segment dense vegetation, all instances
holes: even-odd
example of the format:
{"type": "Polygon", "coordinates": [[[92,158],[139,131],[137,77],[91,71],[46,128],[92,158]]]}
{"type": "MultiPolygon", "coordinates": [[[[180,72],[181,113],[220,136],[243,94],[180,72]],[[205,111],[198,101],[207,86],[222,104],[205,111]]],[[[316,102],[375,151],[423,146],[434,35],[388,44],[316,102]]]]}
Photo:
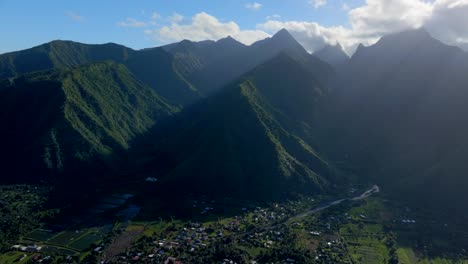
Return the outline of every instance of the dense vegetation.
{"type": "Polygon", "coordinates": [[[324,101],[316,122],[317,141],[327,153],[330,158],[352,168],[358,175],[380,183],[398,197],[419,204],[423,203],[439,210],[449,209],[452,213],[459,212],[468,205],[465,191],[468,187],[467,168],[464,158],[468,150],[466,135],[468,131],[464,115],[467,111],[468,58],[467,53],[456,47],[448,46],[433,38],[423,30],[415,30],[387,36],[371,47],[360,47],[349,63],[335,79],[331,95],[324,101]]]}
{"type": "Polygon", "coordinates": [[[51,209],[46,209],[45,204],[51,188],[25,185],[2,185],[0,188],[1,193],[0,202],[0,215],[1,219],[0,224],[0,252],[4,252],[10,249],[12,243],[16,243],[20,235],[24,235],[30,232],[34,229],[40,227],[41,222],[49,220],[56,216],[59,210],[51,209]]]}
{"type": "Polygon", "coordinates": [[[12,77],[31,72],[54,69],[52,68],[70,68],[86,64],[108,61],[125,64],[128,68],[139,80],[144,82],[156,91],[159,95],[164,97],[172,103],[182,105],[190,103],[199,98],[199,95],[193,86],[183,79],[173,66],[174,61],[172,56],[161,48],[157,48],[138,51],[119,45],[111,43],[99,45],[91,45],[68,41],[53,41],[48,43],[26,50],[4,54],[0,56],[0,79],[12,77]]]}
{"type": "MultiPolygon", "coordinates": [[[[138,168],[146,168],[139,172],[163,179],[162,184],[170,184],[174,188],[188,192],[202,192],[209,195],[230,195],[260,199],[271,199],[294,193],[311,193],[325,191],[330,183],[337,180],[334,169],[308,142],[311,133],[307,124],[314,111],[314,105],[309,103],[312,98],[320,98],[325,92],[307,69],[283,52],[273,59],[249,73],[244,79],[194,107],[186,109],[172,126],[162,127],[151,136],[155,142],[150,148],[142,151],[138,168]],[[278,80],[269,77],[282,75],[278,80]],[[290,89],[281,89],[287,84],[290,89]]],[[[144,147],[148,147],[147,141],[143,141],[144,147]]]]}
{"type": "MultiPolygon", "coordinates": [[[[17,185],[2,187],[0,238],[3,248],[34,228],[55,212],[42,206],[48,198],[66,208],[62,220],[76,209],[67,200],[78,201],[93,224],[108,226],[79,226],[83,231],[72,230],[73,225],[57,232],[47,231],[47,238],[35,240],[50,246],[48,255],[75,255],[66,261],[94,262],[101,258],[140,257],[133,244],[146,253],[160,254],[159,260],[175,261],[170,254],[195,262],[246,262],[254,259],[260,262],[337,263],[464,262],[467,240],[463,228],[468,184],[465,157],[468,152],[465,136],[468,132],[464,114],[467,110],[468,57],[465,52],[437,41],[423,30],[409,31],[385,37],[370,47],[361,46],[349,60],[339,46],[325,48],[314,56],[309,54],[285,29],[248,47],[229,37],[218,41],[184,41],[163,47],[137,51],[115,44],[89,45],[66,41],[55,41],[27,50],[0,55],[0,145],[0,183],[32,182],[43,184],[36,189],[17,185]],[[366,203],[344,201],[356,179],[361,183],[378,183],[388,199],[366,203]],[[328,203],[331,199],[340,199],[333,209],[299,220],[297,214],[328,203]],[[189,239],[187,233],[210,243],[196,241],[197,249],[168,245],[166,239],[189,239]],[[194,214],[208,216],[204,224],[172,221],[174,217],[190,217],[194,214]],[[159,223],[126,225],[142,209],[140,220],[159,218],[159,223]],[[253,205],[262,202],[273,208],[267,210],[253,205]],[[102,243],[96,251],[88,252],[98,243],[102,243]],[[124,223],[111,224],[114,219],[121,219],[124,223]],[[287,203],[273,206],[272,200],[287,203]],[[151,251],[166,248],[163,253],[151,251]]],[[[22,258],[21,253],[15,252],[7,258],[22,258]]],[[[31,235],[42,236],[45,231],[37,230],[31,235]]]]}
{"type": "Polygon", "coordinates": [[[247,46],[229,37],[213,42],[208,41],[202,42],[192,42],[185,40],[179,43],[166,46],[165,49],[175,56],[175,68],[184,75],[185,79],[194,84],[201,93],[205,95],[210,95],[218,91],[228,84],[235,81],[243,75],[260,65],[270,60],[281,52],[286,53],[297,61],[306,65],[312,70],[315,77],[321,81],[325,81],[332,75],[333,71],[331,66],[316,57],[311,55],[293,38],[289,32],[285,30],[281,30],[272,37],[247,46]]]}
{"type": "Polygon", "coordinates": [[[0,132],[4,149],[2,156],[2,181],[17,181],[22,179],[43,180],[72,180],[59,175],[74,175],[84,180],[80,175],[88,169],[95,170],[94,175],[115,166],[121,152],[129,148],[131,140],[146,131],[158,121],[177,111],[154,91],[137,80],[124,66],[113,63],[99,63],[66,70],[54,70],[24,75],[4,83],[0,91],[0,118],[7,128],[0,132]]]}

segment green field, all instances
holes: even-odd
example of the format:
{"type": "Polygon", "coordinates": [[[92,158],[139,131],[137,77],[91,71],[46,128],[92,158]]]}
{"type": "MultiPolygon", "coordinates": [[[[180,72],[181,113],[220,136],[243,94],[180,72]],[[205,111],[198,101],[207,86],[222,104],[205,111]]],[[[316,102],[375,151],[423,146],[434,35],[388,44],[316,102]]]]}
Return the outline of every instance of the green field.
{"type": "Polygon", "coordinates": [[[63,255],[68,255],[72,256],[76,254],[77,252],[72,250],[58,247],[52,246],[46,246],[40,251],[44,253],[63,255]]]}
{"type": "Polygon", "coordinates": [[[378,240],[371,238],[362,238],[364,237],[356,238],[350,238],[346,238],[348,245],[349,251],[353,260],[357,263],[367,263],[371,264],[378,263],[387,263],[389,258],[389,254],[388,249],[384,243],[378,240]]]}
{"type": "Polygon", "coordinates": [[[418,258],[412,248],[398,248],[397,252],[400,264],[411,264],[415,263],[422,264],[468,264],[468,260],[454,260],[441,258],[429,259],[425,258],[421,259],[418,258]]]}
{"type": "Polygon", "coordinates": [[[20,252],[10,252],[0,255],[0,263],[3,264],[20,264],[27,263],[29,259],[30,259],[32,255],[31,254],[27,254],[20,252]],[[23,257],[24,255],[28,255],[24,258],[23,257]],[[19,259],[22,259],[20,262],[19,259]]]}
{"type": "Polygon", "coordinates": [[[82,237],[69,244],[69,247],[77,250],[82,251],[89,249],[93,244],[96,244],[102,240],[102,236],[98,234],[90,233],[89,233],[82,237]]]}
{"type": "Polygon", "coordinates": [[[83,233],[77,233],[74,231],[65,231],[61,233],[60,233],[49,240],[48,243],[61,246],[65,246],[72,242],[79,237],[83,235],[83,233]]]}
{"type": "Polygon", "coordinates": [[[25,236],[25,239],[36,241],[46,241],[53,237],[55,234],[49,231],[41,230],[35,230],[25,236]]]}

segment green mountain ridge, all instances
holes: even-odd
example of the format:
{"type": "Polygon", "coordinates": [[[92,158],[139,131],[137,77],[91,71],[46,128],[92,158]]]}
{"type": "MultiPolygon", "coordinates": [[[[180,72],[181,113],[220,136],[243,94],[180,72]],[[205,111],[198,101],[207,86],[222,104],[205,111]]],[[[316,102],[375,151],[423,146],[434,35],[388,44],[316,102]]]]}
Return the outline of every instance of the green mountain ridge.
{"type": "Polygon", "coordinates": [[[335,72],[332,67],[323,61],[308,53],[292,36],[287,30],[283,29],[270,38],[264,39],[247,46],[229,37],[213,42],[193,42],[185,40],[178,43],[165,46],[166,50],[174,55],[177,61],[176,67],[179,71],[184,73],[185,79],[196,86],[203,95],[208,96],[215,93],[220,90],[228,84],[235,81],[239,78],[255,68],[273,58],[279,54],[284,52],[297,61],[302,63],[313,69],[316,78],[325,83],[335,72]]]}
{"type": "Polygon", "coordinates": [[[333,92],[323,103],[316,124],[321,124],[317,138],[321,149],[327,150],[327,157],[352,167],[359,176],[379,183],[397,197],[415,205],[426,203],[433,209],[457,211],[467,206],[465,190],[468,186],[468,168],[462,160],[468,149],[466,134],[468,130],[464,115],[467,111],[466,102],[468,95],[466,88],[467,83],[468,55],[459,48],[448,46],[433,38],[424,29],[408,31],[384,37],[373,46],[360,48],[337,79],[333,92]]]}
{"type": "Polygon", "coordinates": [[[58,69],[28,74],[3,82],[0,91],[0,119],[7,129],[0,130],[0,136],[4,150],[2,154],[2,170],[9,173],[4,173],[3,180],[15,180],[27,179],[40,180],[87,171],[94,175],[98,175],[100,171],[115,167],[116,161],[121,153],[130,147],[130,141],[146,131],[161,119],[179,110],[157,94],[153,90],[136,79],[124,65],[112,63],[98,63],[70,69],[58,69]]]}
{"type": "Polygon", "coordinates": [[[329,189],[330,183],[337,180],[334,168],[311,146],[297,134],[307,135],[307,127],[293,115],[297,109],[285,103],[301,96],[311,95],[318,96],[317,87],[310,83],[299,87],[297,77],[313,79],[308,71],[297,61],[283,53],[252,71],[239,81],[225,88],[221,92],[190,108],[186,109],[173,125],[160,131],[156,132],[167,136],[158,136],[153,146],[141,152],[137,167],[146,168],[139,173],[160,178],[164,189],[203,193],[216,196],[227,195],[253,199],[272,199],[302,193],[318,193],[329,189]],[[277,77],[283,70],[282,81],[266,83],[267,72],[277,77]],[[291,85],[290,90],[285,84],[291,85]]]}
{"type": "Polygon", "coordinates": [[[194,90],[192,85],[183,78],[179,74],[174,67],[174,59],[172,55],[160,48],[149,49],[138,51],[113,43],[93,45],[69,41],[56,40],[30,49],[0,55],[0,79],[9,78],[31,72],[47,70],[57,68],[69,68],[91,63],[109,61],[126,65],[129,70],[140,80],[144,82],[151,87],[160,95],[164,97],[174,104],[183,105],[190,104],[199,98],[198,92],[194,90]]]}

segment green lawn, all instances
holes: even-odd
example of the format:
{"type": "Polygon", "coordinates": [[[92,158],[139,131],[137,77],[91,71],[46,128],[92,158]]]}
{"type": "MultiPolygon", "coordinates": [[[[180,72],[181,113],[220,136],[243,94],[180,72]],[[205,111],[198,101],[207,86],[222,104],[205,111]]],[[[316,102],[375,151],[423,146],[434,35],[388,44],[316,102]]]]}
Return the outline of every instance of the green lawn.
{"type": "Polygon", "coordinates": [[[69,247],[77,250],[82,251],[89,249],[93,244],[97,244],[98,243],[102,240],[102,236],[98,234],[90,233],[89,233],[84,236],[79,238],[79,239],[74,240],[73,242],[69,244],[69,247]]]}
{"type": "Polygon", "coordinates": [[[387,263],[389,258],[389,254],[388,249],[384,243],[378,240],[371,238],[350,238],[346,238],[348,244],[348,248],[352,258],[356,263],[367,263],[371,264],[378,263],[387,263]]]}
{"type": "Polygon", "coordinates": [[[401,264],[408,264],[417,263],[418,259],[411,248],[398,248],[397,251],[398,258],[401,264]]]}
{"type": "Polygon", "coordinates": [[[21,252],[9,252],[0,255],[0,263],[5,264],[21,264],[25,263],[30,259],[32,255],[21,252]],[[25,254],[28,256],[26,257],[20,261],[16,261],[22,258],[25,254]]]}
{"type": "Polygon", "coordinates": [[[46,241],[55,235],[54,233],[48,231],[40,230],[35,230],[25,236],[25,239],[36,241],[46,241]]]}
{"type": "Polygon", "coordinates": [[[72,256],[76,254],[77,252],[72,250],[58,247],[52,246],[46,246],[40,251],[43,253],[56,254],[60,255],[64,255],[64,256],[68,255],[72,256]]]}
{"type": "Polygon", "coordinates": [[[65,246],[72,242],[76,239],[85,234],[81,233],[77,233],[74,231],[65,231],[63,232],[62,232],[50,239],[48,242],[52,244],[61,246],[65,246]]]}
{"type": "Polygon", "coordinates": [[[420,264],[468,264],[468,260],[453,260],[440,258],[430,259],[425,258],[423,259],[419,259],[411,248],[398,248],[397,252],[400,263],[401,264],[411,264],[415,263],[420,264]]]}

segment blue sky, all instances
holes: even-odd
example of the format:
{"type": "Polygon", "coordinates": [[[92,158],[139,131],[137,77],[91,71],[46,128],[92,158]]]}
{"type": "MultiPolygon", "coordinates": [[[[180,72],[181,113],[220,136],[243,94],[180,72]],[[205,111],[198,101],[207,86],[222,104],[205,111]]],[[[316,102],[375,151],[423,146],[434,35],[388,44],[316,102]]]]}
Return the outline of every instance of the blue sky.
{"type": "Polygon", "coordinates": [[[103,43],[114,42],[136,49],[152,47],[185,39],[196,40],[212,39],[216,40],[229,35],[246,44],[268,37],[283,28],[288,29],[292,34],[308,51],[312,52],[328,44],[334,45],[339,42],[347,53],[352,54],[358,44],[371,45],[384,35],[409,29],[424,27],[435,37],[448,44],[468,48],[468,0],[244,0],[80,0],[76,1],[46,0],[0,0],[0,19],[2,40],[0,44],[0,53],[24,49],[57,39],[70,40],[86,43],[103,43]]]}
{"type": "MultiPolygon", "coordinates": [[[[156,21],[158,25],[149,25],[148,29],[154,29],[171,23],[167,19],[175,13],[182,15],[189,22],[191,17],[198,13],[203,12],[218,18],[220,22],[234,21],[242,29],[255,29],[257,24],[264,23],[268,17],[284,20],[311,21],[316,21],[326,26],[341,25],[348,25],[347,13],[342,10],[343,1],[338,0],[316,9],[308,0],[278,0],[256,1],[262,5],[258,10],[249,9],[245,6],[255,1],[223,0],[100,0],[59,1],[43,0],[39,1],[13,0],[0,0],[0,22],[3,26],[1,32],[3,39],[0,44],[0,53],[27,48],[56,39],[63,39],[89,43],[98,43],[115,42],[137,49],[155,46],[163,43],[143,33],[144,28],[122,27],[117,24],[129,18],[144,22],[148,22],[155,11],[162,17],[156,21]]],[[[345,1],[356,5],[362,1],[345,1]]]]}

